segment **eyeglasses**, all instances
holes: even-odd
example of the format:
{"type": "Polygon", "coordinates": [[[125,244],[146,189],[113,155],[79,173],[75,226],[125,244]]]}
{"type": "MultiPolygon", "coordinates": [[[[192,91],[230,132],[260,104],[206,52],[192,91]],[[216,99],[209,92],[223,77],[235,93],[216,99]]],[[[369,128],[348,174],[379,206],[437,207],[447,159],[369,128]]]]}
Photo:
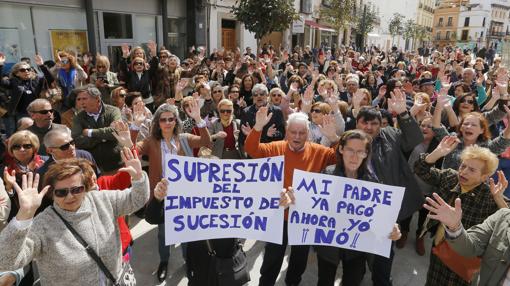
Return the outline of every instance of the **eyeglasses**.
{"type": "Polygon", "coordinates": [[[473,104],[474,102],[474,100],[468,99],[464,99],[459,102],[462,103],[473,104]]]}
{"type": "Polygon", "coordinates": [[[168,56],[166,55],[160,55],[160,58],[168,58],[168,56]]]}
{"type": "Polygon", "coordinates": [[[221,90],[215,90],[214,89],[213,94],[219,93],[223,93],[223,91],[221,90]]]}
{"type": "Polygon", "coordinates": [[[134,63],[135,67],[136,65],[141,66],[145,63],[142,62],[136,62],[134,63]]]}
{"type": "Polygon", "coordinates": [[[360,158],[366,158],[367,156],[367,155],[366,151],[356,151],[349,148],[344,147],[343,150],[344,154],[348,155],[349,156],[353,156],[355,155],[360,158]]]}
{"type": "Polygon", "coordinates": [[[433,126],[430,124],[421,124],[420,126],[421,128],[425,128],[432,129],[433,126]]]}
{"type": "Polygon", "coordinates": [[[220,113],[224,113],[231,114],[232,112],[232,110],[228,109],[224,110],[226,109],[222,109],[221,108],[220,113]]]}
{"type": "Polygon", "coordinates": [[[270,95],[273,97],[282,97],[281,94],[277,93],[274,93],[270,95]]]}
{"type": "Polygon", "coordinates": [[[54,188],[53,193],[55,197],[63,198],[67,196],[70,192],[72,195],[76,195],[81,193],[85,191],[85,186],[75,186],[75,187],[59,189],[55,189],[54,188]]]}
{"type": "Polygon", "coordinates": [[[254,98],[255,97],[260,96],[267,96],[267,94],[265,93],[253,93],[254,98]]]}
{"type": "Polygon", "coordinates": [[[21,68],[17,71],[22,72],[27,72],[32,70],[29,68],[21,68]]]}
{"type": "Polygon", "coordinates": [[[75,146],[75,142],[76,141],[72,140],[71,141],[60,146],[54,147],[51,148],[57,148],[61,150],[62,151],[66,151],[70,148],[71,144],[73,146],[75,146]]]}
{"type": "Polygon", "coordinates": [[[128,94],[124,92],[120,92],[122,93],[119,93],[120,98],[121,97],[124,97],[128,94]]]}
{"type": "Polygon", "coordinates": [[[319,109],[312,109],[311,112],[314,113],[321,113],[323,112],[319,109]]]}
{"type": "Polygon", "coordinates": [[[65,59],[62,59],[61,61],[62,65],[63,63],[64,65],[69,63],[69,60],[65,59]]]}
{"type": "Polygon", "coordinates": [[[16,144],[12,146],[12,150],[17,150],[15,151],[21,150],[22,147],[25,150],[31,149],[33,148],[33,144],[16,144]]]}
{"type": "Polygon", "coordinates": [[[97,65],[96,68],[98,69],[102,69],[107,67],[103,65],[102,65],[97,65]]]}
{"type": "Polygon", "coordinates": [[[53,113],[55,111],[51,109],[47,110],[32,111],[34,112],[32,113],[42,114],[40,115],[45,115],[49,113],[53,113]]]}
{"type": "Polygon", "coordinates": [[[165,118],[161,117],[159,120],[160,123],[172,123],[176,121],[176,118],[175,117],[171,117],[165,118]]]}
{"type": "Polygon", "coordinates": [[[230,93],[239,93],[239,90],[231,90],[230,93]]]}

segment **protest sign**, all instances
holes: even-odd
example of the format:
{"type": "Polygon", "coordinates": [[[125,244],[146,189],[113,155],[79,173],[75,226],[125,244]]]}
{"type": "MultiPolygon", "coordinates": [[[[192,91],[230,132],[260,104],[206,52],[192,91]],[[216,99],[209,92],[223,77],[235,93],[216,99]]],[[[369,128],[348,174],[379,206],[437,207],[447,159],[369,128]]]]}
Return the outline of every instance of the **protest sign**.
{"type": "Polygon", "coordinates": [[[295,170],[293,177],[293,187],[295,195],[295,204],[291,205],[289,213],[288,236],[289,245],[321,245],[338,247],[371,253],[389,257],[391,244],[389,237],[399,212],[403,197],[405,188],[386,185],[341,177],[295,170]]]}
{"type": "Polygon", "coordinates": [[[283,208],[279,207],[279,200],[283,185],[284,169],[283,156],[252,160],[223,160],[205,159],[177,156],[168,154],[164,159],[165,164],[164,177],[168,179],[169,185],[164,205],[165,219],[165,239],[167,245],[184,242],[220,238],[247,238],[281,244],[283,228],[283,208]]]}

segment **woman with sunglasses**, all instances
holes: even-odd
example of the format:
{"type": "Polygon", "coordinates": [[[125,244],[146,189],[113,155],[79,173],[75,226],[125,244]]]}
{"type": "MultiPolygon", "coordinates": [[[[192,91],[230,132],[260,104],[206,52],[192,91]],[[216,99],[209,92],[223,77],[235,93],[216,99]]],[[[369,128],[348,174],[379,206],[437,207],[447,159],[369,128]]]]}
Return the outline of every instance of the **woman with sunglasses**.
{"type": "MultiPolygon", "coordinates": [[[[194,121],[199,132],[200,136],[182,132],[182,124],[177,107],[173,105],[164,104],[159,107],[154,114],[150,130],[150,135],[141,142],[136,142],[131,138],[137,138],[139,130],[128,125],[122,121],[118,121],[113,124],[117,134],[117,138],[122,145],[127,146],[134,144],[140,155],[144,155],[148,156],[149,164],[149,178],[151,193],[164,175],[163,170],[163,159],[166,154],[170,154],[193,157],[192,149],[211,145],[210,135],[206,126],[206,122],[200,117],[200,109],[197,101],[192,99],[185,108],[186,111],[194,121]]],[[[170,247],[166,245],[164,237],[165,233],[163,223],[158,226],[158,250],[160,258],[160,262],[157,273],[157,277],[160,282],[164,281],[166,278],[170,247]]]]}
{"type": "Polygon", "coordinates": [[[152,58],[150,62],[150,70],[155,104],[155,108],[159,107],[161,104],[165,103],[168,98],[175,98],[176,96],[175,88],[181,77],[182,69],[180,60],[177,56],[173,55],[167,50],[163,50],[159,51],[159,58],[157,55],[157,44],[153,41],[149,41],[148,45],[150,52],[152,58]]]}
{"type": "Polygon", "coordinates": [[[102,270],[72,233],[70,227],[84,240],[99,257],[114,280],[118,280],[122,269],[121,244],[118,225],[115,218],[134,212],[143,206],[149,200],[149,187],[147,175],[143,172],[137,155],[124,147],[122,157],[126,167],[121,169],[131,176],[131,190],[99,192],[92,190],[92,180],[80,165],[79,159],[70,159],[57,162],[51,166],[45,176],[44,189],[38,193],[39,176],[31,173],[23,175],[21,188],[17,182],[14,187],[19,196],[20,208],[15,217],[2,232],[0,238],[2,245],[11,245],[0,249],[0,269],[13,270],[23,266],[33,260],[37,260],[40,279],[42,285],[110,285],[114,284],[102,270]],[[53,206],[34,216],[45,194],[53,198],[53,206]],[[67,221],[68,227],[63,221],[67,221]]]}
{"type": "Polygon", "coordinates": [[[238,135],[241,129],[239,123],[235,119],[233,113],[234,109],[232,101],[228,99],[223,99],[218,103],[219,120],[214,121],[209,128],[209,131],[211,135],[212,145],[212,155],[213,155],[221,159],[240,159],[244,157],[237,144],[238,140],[238,135]]]}
{"type": "Polygon", "coordinates": [[[111,105],[113,104],[111,96],[112,91],[119,83],[116,73],[110,71],[110,62],[107,56],[101,55],[97,55],[96,58],[96,72],[90,75],[90,82],[94,84],[101,91],[102,95],[103,103],[111,105]]]}
{"type": "MultiPolygon", "coordinates": [[[[34,100],[38,98],[46,82],[50,84],[54,82],[54,78],[48,69],[43,64],[43,60],[41,56],[37,55],[35,57],[35,62],[44,74],[44,77],[39,76],[35,73],[33,73],[30,64],[24,61],[17,63],[11,68],[11,72],[8,78],[4,77],[0,79],[0,86],[10,91],[10,99],[7,103],[8,116],[4,120],[7,135],[9,136],[16,131],[16,122],[23,117],[28,117],[27,106],[34,100]]],[[[3,69],[6,59],[4,55],[0,53],[0,74],[3,74],[3,69]]]]}
{"type": "Polygon", "coordinates": [[[145,104],[151,111],[154,110],[154,100],[151,93],[151,83],[152,79],[151,74],[148,69],[145,59],[141,57],[136,57],[132,58],[131,62],[128,70],[128,64],[127,60],[129,56],[129,47],[127,50],[123,47],[123,57],[120,63],[120,70],[123,72],[127,88],[129,92],[139,92],[142,94],[143,100],[145,104]]]}
{"type": "Polygon", "coordinates": [[[200,89],[201,95],[204,100],[204,103],[202,107],[200,112],[202,118],[205,118],[209,125],[215,118],[219,118],[219,115],[217,107],[219,102],[224,98],[224,90],[220,83],[215,81],[211,81],[209,85],[204,85],[204,87],[200,89]]]}
{"type": "Polygon", "coordinates": [[[229,99],[233,102],[234,108],[234,115],[236,119],[240,119],[244,110],[247,106],[247,104],[243,97],[240,97],[240,89],[239,85],[235,84],[233,84],[229,86],[227,93],[227,98],[229,99]]]}
{"type": "Polygon", "coordinates": [[[62,52],[56,51],[56,65],[52,68],[50,70],[62,91],[62,111],[66,111],[72,107],[72,103],[70,102],[68,97],[73,89],[80,87],[85,84],[88,77],[87,73],[82,68],[77,61],[75,56],[66,52],[62,52]]]}
{"type": "Polygon", "coordinates": [[[342,115],[337,106],[336,111],[332,116],[333,110],[330,104],[323,102],[317,102],[312,105],[310,111],[309,136],[309,140],[312,142],[326,146],[326,147],[330,147],[331,143],[323,133],[322,128],[327,120],[335,120],[336,133],[339,137],[343,133],[344,121],[342,115]]]}

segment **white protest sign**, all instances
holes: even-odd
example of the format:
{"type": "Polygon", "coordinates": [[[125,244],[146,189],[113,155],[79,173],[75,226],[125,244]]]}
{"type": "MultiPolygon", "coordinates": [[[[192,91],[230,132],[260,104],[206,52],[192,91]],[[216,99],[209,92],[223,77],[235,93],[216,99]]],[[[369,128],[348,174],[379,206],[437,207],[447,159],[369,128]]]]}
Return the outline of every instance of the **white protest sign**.
{"type": "Polygon", "coordinates": [[[293,177],[293,187],[295,195],[295,204],[290,206],[288,221],[288,237],[289,245],[321,245],[338,247],[371,253],[389,257],[391,244],[389,237],[399,212],[403,197],[405,188],[386,185],[341,177],[295,170],[293,177]]]}
{"type": "Polygon", "coordinates": [[[283,187],[284,169],[283,156],[252,160],[222,160],[204,159],[167,155],[164,160],[165,164],[164,177],[168,179],[169,185],[164,205],[165,219],[165,240],[167,245],[184,242],[220,238],[243,238],[259,240],[280,244],[282,243],[283,217],[284,209],[279,206],[280,193],[283,187]]]}

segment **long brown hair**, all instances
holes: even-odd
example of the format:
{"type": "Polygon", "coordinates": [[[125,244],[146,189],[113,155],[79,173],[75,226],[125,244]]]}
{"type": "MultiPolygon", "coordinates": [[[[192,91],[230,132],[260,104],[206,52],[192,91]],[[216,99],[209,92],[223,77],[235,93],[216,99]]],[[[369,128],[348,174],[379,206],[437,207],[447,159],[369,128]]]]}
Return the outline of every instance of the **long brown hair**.
{"type": "Polygon", "coordinates": [[[372,138],[368,134],[363,131],[355,129],[356,130],[351,130],[344,132],[340,138],[337,150],[336,151],[337,164],[335,168],[335,174],[339,174],[341,173],[345,174],[345,167],[343,161],[343,156],[339,149],[343,149],[349,140],[357,139],[361,140],[365,142],[365,151],[367,155],[363,160],[358,170],[358,178],[360,178],[367,174],[371,174],[368,168],[368,163],[371,157],[372,147],[372,138]]]}
{"type": "Polygon", "coordinates": [[[459,138],[462,138],[461,128],[464,122],[465,118],[469,117],[467,116],[472,116],[476,117],[479,121],[481,129],[484,131],[478,136],[477,141],[487,142],[491,137],[491,133],[489,129],[489,125],[488,121],[482,113],[478,112],[470,112],[463,116],[458,126],[457,127],[457,133],[459,138]]]}

